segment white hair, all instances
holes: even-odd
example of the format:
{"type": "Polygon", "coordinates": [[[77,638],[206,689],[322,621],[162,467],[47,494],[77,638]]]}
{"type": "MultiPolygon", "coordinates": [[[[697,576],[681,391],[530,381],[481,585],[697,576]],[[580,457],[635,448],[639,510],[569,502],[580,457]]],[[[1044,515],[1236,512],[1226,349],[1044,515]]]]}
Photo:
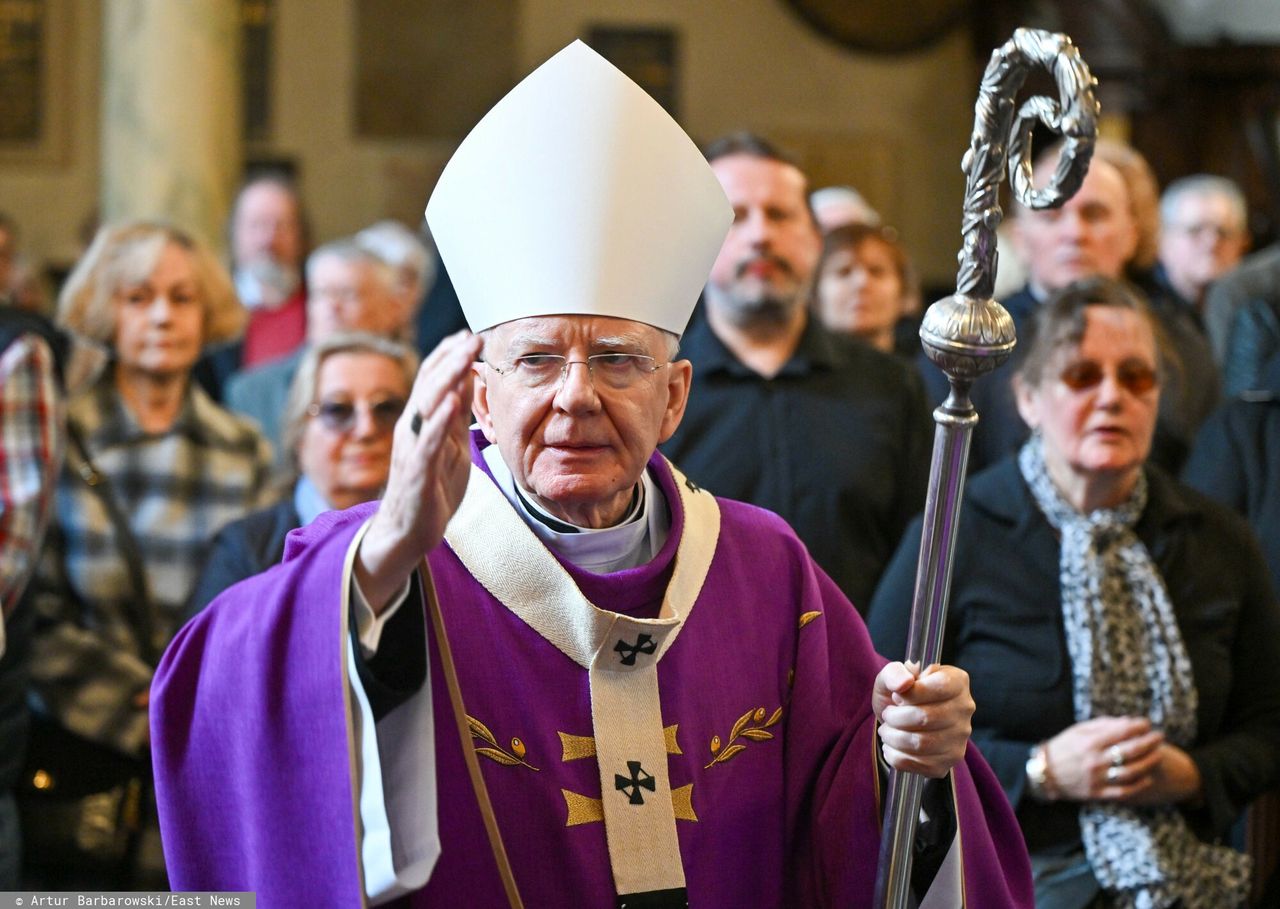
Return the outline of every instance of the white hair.
{"type": "MultiPolygon", "coordinates": [[[[659,334],[665,345],[665,354],[669,362],[675,360],[679,354],[680,344],[680,336],[667,330],[654,328],[659,334]]],[[[495,339],[497,330],[510,323],[503,323],[503,325],[494,326],[483,330],[477,333],[484,345],[486,356],[490,355],[490,342],[495,339]]]]}
{"type": "Polygon", "coordinates": [[[873,208],[859,192],[849,186],[829,186],[814,191],[810,196],[809,202],[815,218],[824,229],[829,229],[824,220],[824,211],[843,211],[847,217],[842,218],[840,223],[856,223],[876,227],[880,226],[882,221],[880,214],[873,208]]]}
{"type": "Polygon", "coordinates": [[[1206,196],[1215,195],[1224,198],[1230,206],[1236,219],[1236,227],[1242,230],[1247,227],[1247,203],[1243,193],[1235,182],[1225,177],[1209,174],[1196,174],[1175,180],[1166,188],[1160,199],[1160,212],[1162,224],[1169,225],[1175,222],[1178,201],[1185,196],[1206,196]]]}
{"type": "Polygon", "coordinates": [[[387,219],[360,230],[353,238],[356,245],[370,252],[397,270],[407,270],[413,273],[420,284],[426,286],[434,280],[434,261],[429,248],[422,238],[398,221],[387,219]]]}
{"type": "Polygon", "coordinates": [[[397,286],[397,278],[393,265],[376,253],[352,239],[335,240],[318,247],[309,254],[306,263],[308,281],[314,281],[314,271],[316,263],[328,257],[347,263],[360,263],[368,266],[387,293],[394,294],[397,286]]]}

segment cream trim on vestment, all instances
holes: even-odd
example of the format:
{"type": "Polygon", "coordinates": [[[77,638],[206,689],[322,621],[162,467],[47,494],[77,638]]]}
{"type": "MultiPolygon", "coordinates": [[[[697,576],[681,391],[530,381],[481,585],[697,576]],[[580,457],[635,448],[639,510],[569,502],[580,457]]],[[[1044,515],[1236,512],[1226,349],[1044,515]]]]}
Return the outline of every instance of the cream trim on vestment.
{"type": "MultiPolygon", "coordinates": [[[[353,819],[356,849],[355,862],[358,872],[362,908],[368,905],[366,878],[362,850],[364,828],[360,798],[361,789],[360,785],[362,761],[360,736],[355,726],[356,721],[350,660],[344,658],[341,662],[342,687],[344,706],[344,724],[347,737],[348,763],[351,785],[353,819]]],[[[338,625],[342,653],[348,657],[350,601],[351,585],[354,581],[354,565],[358,548],[369,525],[367,521],[356,533],[344,556],[338,625]]]]}
{"type": "Polygon", "coordinates": [[[657,664],[674,641],[700,593],[715,552],[720,526],[719,506],[709,493],[694,488],[671,466],[685,521],[667,591],[657,619],[639,619],[598,607],[587,600],[570,575],[520,517],[487,474],[474,464],[464,500],[446,529],[446,541],[476,580],[520,619],[589,672],[592,713],[607,838],[616,890],[621,895],[683,888],[685,884],[669,784],[666,742],[661,716],[657,664]]]}

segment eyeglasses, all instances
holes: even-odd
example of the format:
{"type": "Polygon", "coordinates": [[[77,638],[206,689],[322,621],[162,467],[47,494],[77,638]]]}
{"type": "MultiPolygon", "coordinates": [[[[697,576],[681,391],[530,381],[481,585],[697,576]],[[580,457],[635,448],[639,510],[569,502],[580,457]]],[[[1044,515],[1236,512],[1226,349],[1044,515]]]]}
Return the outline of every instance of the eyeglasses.
{"type": "MultiPolygon", "coordinates": [[[[1125,361],[1115,369],[1115,380],[1122,388],[1135,395],[1141,395],[1155,388],[1159,382],[1158,374],[1152,367],[1139,361],[1125,361]]],[[[1105,373],[1101,365],[1092,360],[1082,360],[1067,365],[1061,372],[1059,376],[1060,381],[1073,391],[1083,391],[1094,388],[1102,383],[1105,373]]]]}
{"type": "Polygon", "coordinates": [[[563,379],[573,364],[585,364],[593,384],[616,390],[627,389],[665,364],[659,364],[654,357],[637,354],[615,353],[589,355],[585,360],[570,360],[563,355],[543,354],[531,354],[517,357],[504,367],[483,361],[505,378],[510,378],[528,388],[547,387],[563,379]]]}
{"type": "MultiPolygon", "coordinates": [[[[356,423],[357,403],[346,401],[321,401],[310,404],[305,412],[311,417],[318,418],[326,428],[336,433],[346,433],[351,431],[356,423]]],[[[401,398],[389,398],[361,405],[368,411],[379,431],[388,432],[393,429],[406,404],[406,400],[401,398]]]]}
{"type": "Polygon", "coordinates": [[[1233,228],[1210,222],[1192,222],[1183,224],[1169,225],[1172,229],[1183,232],[1198,241],[1211,238],[1215,243],[1237,238],[1242,232],[1233,228]]]}

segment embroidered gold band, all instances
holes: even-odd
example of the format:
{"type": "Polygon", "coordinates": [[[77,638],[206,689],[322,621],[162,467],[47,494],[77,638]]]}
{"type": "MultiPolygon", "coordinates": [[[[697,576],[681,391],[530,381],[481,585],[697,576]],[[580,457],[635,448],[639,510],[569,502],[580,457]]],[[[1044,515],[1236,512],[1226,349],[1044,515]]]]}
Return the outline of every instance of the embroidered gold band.
{"type": "Polygon", "coordinates": [[[719,509],[712,495],[693,488],[673,469],[685,523],[664,601],[656,619],[638,619],[599,608],[588,601],[565,570],[525,524],[486,474],[474,466],[464,500],[445,532],[447,542],[476,580],[526,624],[589,672],[595,752],[601,779],[601,801],[615,886],[619,895],[684,888],[684,876],[675,827],[676,815],[667,764],[667,737],[662,724],[657,666],[685,623],[701,590],[714,555],[720,524],[719,509]]]}

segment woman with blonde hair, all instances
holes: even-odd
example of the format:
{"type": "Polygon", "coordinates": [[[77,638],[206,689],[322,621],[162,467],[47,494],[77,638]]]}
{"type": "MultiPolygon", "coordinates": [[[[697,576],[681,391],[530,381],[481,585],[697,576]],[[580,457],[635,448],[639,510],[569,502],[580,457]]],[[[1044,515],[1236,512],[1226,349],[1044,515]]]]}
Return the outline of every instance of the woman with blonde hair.
{"type": "Polygon", "coordinates": [[[159,223],[135,222],[103,227],[65,284],[59,300],[59,320],[68,327],[109,347],[112,359],[95,386],[68,402],[67,413],[69,444],[57,491],[54,519],[32,592],[37,623],[32,650],[32,696],[35,717],[29,766],[38,796],[48,798],[24,818],[28,858],[44,884],[129,887],[161,881],[159,851],[142,842],[138,817],[147,807],[148,692],[155,661],[175,632],[210,539],[224,525],[257,506],[267,483],[271,450],[252,426],[218,407],[191,380],[191,369],[207,344],[233,337],[246,318],[226,273],[210,251],[184,231],[159,223]],[[132,876],[140,845],[144,878],[132,876]]]}
{"type": "Polygon", "coordinates": [[[418,366],[418,355],[404,344],[363,332],[344,332],[325,339],[306,350],[292,383],[282,419],[286,466],[276,502],[224,527],[214,540],[205,567],[193,592],[190,611],[196,613],[232,584],[266,570],[281,560],[287,532],[307,524],[324,511],[344,509],[379,497],[389,474],[393,428],[409,396],[418,366]]]}

